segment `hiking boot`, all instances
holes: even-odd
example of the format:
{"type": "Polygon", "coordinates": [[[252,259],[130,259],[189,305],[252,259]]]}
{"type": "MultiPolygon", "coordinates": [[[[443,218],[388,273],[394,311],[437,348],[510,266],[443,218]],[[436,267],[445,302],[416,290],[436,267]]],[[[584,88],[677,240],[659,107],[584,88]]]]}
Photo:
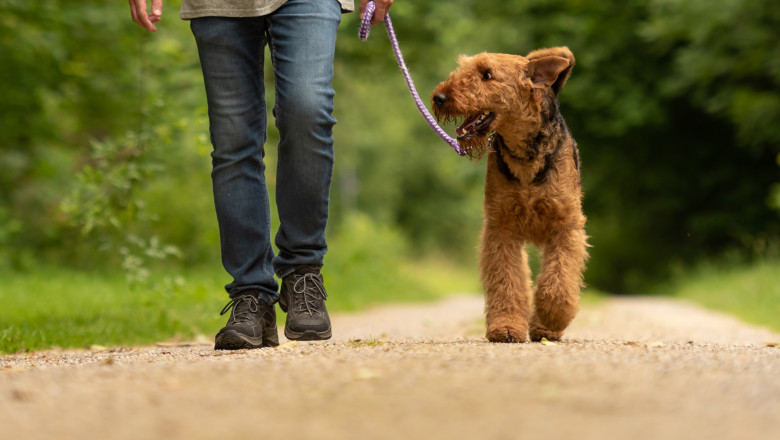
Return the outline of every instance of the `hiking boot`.
{"type": "Polygon", "coordinates": [[[246,294],[232,298],[219,314],[223,315],[232,309],[230,317],[225,327],[218,332],[215,338],[215,350],[230,350],[259,348],[279,345],[276,323],[276,318],[274,306],[263,301],[253,294],[246,294]]]}
{"type": "Polygon", "coordinates": [[[282,309],[287,312],[284,334],[290,340],[312,341],[329,339],[332,335],[330,319],[324,303],[327,298],[322,276],[319,272],[319,268],[314,266],[301,266],[293,273],[283,277],[279,303],[282,309]]]}

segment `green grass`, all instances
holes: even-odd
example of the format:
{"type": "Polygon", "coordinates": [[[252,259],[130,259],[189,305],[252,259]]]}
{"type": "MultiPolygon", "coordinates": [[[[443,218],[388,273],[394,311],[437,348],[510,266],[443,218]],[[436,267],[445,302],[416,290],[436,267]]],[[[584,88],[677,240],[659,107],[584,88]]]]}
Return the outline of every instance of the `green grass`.
{"type": "MultiPolygon", "coordinates": [[[[46,268],[35,272],[2,274],[0,287],[0,353],[41,350],[55,347],[124,346],[150,344],[171,339],[190,340],[197,337],[211,338],[224,324],[226,318],[218,315],[228,298],[222,286],[230,280],[218,267],[204,270],[192,270],[184,274],[185,282],[176,291],[166,295],[152,290],[129,288],[122,274],[76,272],[64,269],[46,268]]],[[[450,267],[442,262],[402,262],[389,271],[358,263],[354,271],[329,272],[326,265],[324,273],[329,294],[328,307],[333,312],[359,310],[378,303],[427,301],[443,297],[452,292],[480,292],[476,274],[450,267]]],[[[279,318],[283,323],[284,315],[280,313],[279,318]]]]}
{"type": "Polygon", "coordinates": [[[217,281],[201,274],[189,281],[176,292],[166,296],[151,290],[129,288],[121,274],[87,273],[50,268],[34,272],[4,274],[0,294],[0,352],[28,351],[54,347],[87,347],[91,345],[128,345],[150,343],[178,336],[191,337],[219,325],[218,312],[225,298],[218,294],[217,281]]]}
{"type": "Polygon", "coordinates": [[[691,300],[711,309],[731,314],[746,322],[768,327],[775,331],[780,331],[780,261],[768,261],[746,267],[722,268],[714,266],[705,266],[683,277],[668,292],[674,296],[691,300]]]}
{"type": "MultiPolygon", "coordinates": [[[[141,345],[170,340],[189,340],[199,337],[210,339],[225,322],[219,312],[228,299],[222,286],[229,281],[219,267],[189,271],[183,274],[185,281],[177,290],[167,295],[151,290],[129,287],[120,273],[89,273],[49,267],[33,272],[2,274],[0,293],[0,353],[41,350],[55,347],[124,346],[141,345]]],[[[443,260],[429,260],[377,264],[369,260],[325,266],[324,273],[329,294],[328,307],[333,312],[356,311],[381,303],[405,303],[435,300],[454,293],[479,293],[480,289],[476,269],[455,267],[443,260]]],[[[664,290],[670,295],[694,301],[712,309],[735,315],[745,321],[780,331],[780,262],[764,262],[753,266],[724,269],[708,265],[683,276],[671,288],[664,290]]],[[[598,305],[607,295],[587,289],[583,294],[583,304],[598,305]]]]}
{"type": "Polygon", "coordinates": [[[351,339],[349,342],[352,347],[362,347],[366,346],[371,347],[375,347],[383,345],[384,343],[372,336],[369,336],[369,338],[364,340],[362,339],[351,339]]]}

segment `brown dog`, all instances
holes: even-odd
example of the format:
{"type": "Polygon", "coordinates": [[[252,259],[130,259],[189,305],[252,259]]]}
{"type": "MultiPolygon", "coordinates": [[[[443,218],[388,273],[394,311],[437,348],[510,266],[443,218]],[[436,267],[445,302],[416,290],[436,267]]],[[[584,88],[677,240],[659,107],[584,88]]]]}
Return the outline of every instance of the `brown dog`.
{"type": "Polygon", "coordinates": [[[485,53],[459,59],[460,67],[435,89],[432,99],[435,116],[444,121],[465,120],[456,130],[460,146],[473,158],[488,154],[480,259],[481,275],[486,298],[487,339],[494,342],[525,342],[530,334],[531,340],[558,340],[577,313],[588,244],[584,226],[586,219],[581,210],[582,194],[577,146],[559,111],[557,97],[567,80],[574,65],[574,56],[567,47],[535,50],[525,57],[505,54],[485,53]],[[530,241],[543,251],[543,265],[533,292],[525,245],[530,241]]]}

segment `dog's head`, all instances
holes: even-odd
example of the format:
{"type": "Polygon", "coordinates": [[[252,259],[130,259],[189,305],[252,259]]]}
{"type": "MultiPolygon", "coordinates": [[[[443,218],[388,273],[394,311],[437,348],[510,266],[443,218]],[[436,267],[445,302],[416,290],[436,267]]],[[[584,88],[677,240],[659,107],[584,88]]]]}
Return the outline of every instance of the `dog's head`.
{"type": "Polygon", "coordinates": [[[489,136],[492,132],[499,132],[507,137],[516,138],[526,132],[538,131],[542,123],[542,115],[554,111],[556,98],[569,76],[574,65],[574,56],[566,46],[534,51],[525,56],[491,53],[483,53],[469,57],[463,56],[459,58],[459,67],[449,75],[448,79],[437,86],[432,95],[433,110],[437,119],[444,122],[463,121],[455,130],[460,146],[472,158],[480,158],[487,149],[489,136]]]}

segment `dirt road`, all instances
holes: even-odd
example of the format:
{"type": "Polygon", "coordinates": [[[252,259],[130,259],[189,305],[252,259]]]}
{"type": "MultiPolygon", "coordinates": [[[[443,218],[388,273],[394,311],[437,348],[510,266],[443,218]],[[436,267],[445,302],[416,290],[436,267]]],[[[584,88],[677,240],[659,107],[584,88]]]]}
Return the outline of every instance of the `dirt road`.
{"type": "Polygon", "coordinates": [[[326,343],[288,343],[274,349],[217,353],[204,344],[81,351],[59,351],[0,357],[0,439],[156,439],[256,438],[261,439],[508,439],[562,438],[581,439],[780,439],[780,348],[773,347],[780,336],[689,304],[658,298],[617,298],[583,309],[563,341],[556,344],[489,344],[482,337],[481,298],[464,297],[424,306],[378,308],[362,314],[334,316],[334,339],[326,343]]]}

